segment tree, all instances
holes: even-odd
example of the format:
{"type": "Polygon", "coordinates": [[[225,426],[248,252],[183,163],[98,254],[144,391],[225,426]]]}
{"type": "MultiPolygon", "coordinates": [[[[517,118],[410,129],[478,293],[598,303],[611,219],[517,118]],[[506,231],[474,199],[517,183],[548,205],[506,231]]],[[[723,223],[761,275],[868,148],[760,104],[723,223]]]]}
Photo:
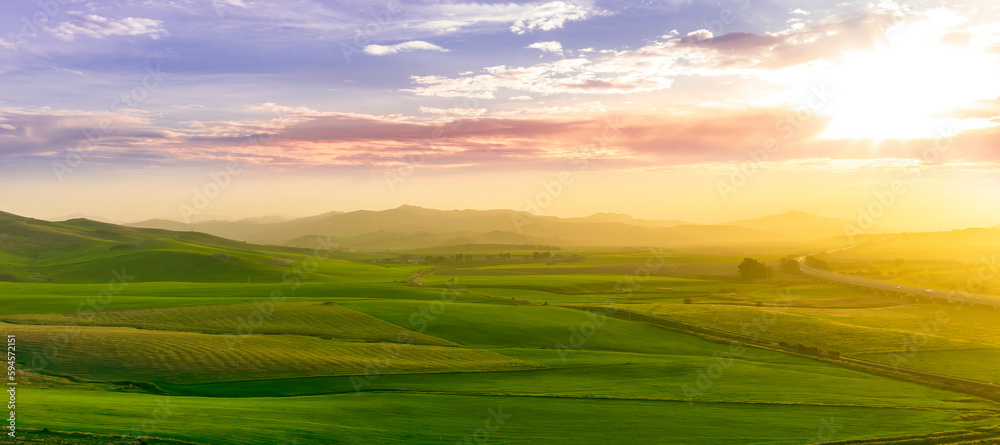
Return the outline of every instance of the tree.
{"type": "Polygon", "coordinates": [[[779,270],[786,273],[797,274],[800,272],[800,267],[799,262],[791,257],[785,257],[780,259],[779,270]]]}
{"type": "Polygon", "coordinates": [[[771,269],[763,263],[750,258],[746,258],[737,267],[741,278],[747,280],[767,278],[771,276],[771,269]]]}

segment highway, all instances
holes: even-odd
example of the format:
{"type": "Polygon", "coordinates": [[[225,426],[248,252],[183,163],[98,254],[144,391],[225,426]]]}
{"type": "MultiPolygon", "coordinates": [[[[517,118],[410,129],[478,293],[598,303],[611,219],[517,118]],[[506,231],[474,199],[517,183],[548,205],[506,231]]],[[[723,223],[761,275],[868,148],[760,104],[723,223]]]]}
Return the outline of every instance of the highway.
{"type": "Polygon", "coordinates": [[[963,302],[970,304],[989,306],[1000,309],[1000,296],[968,293],[961,292],[956,289],[945,290],[939,289],[930,289],[917,286],[905,285],[836,273],[810,267],[805,264],[805,256],[796,258],[800,265],[800,270],[806,275],[827,282],[857,287],[871,290],[876,293],[882,293],[886,295],[893,295],[914,297],[919,300],[926,299],[932,302],[936,301],[963,302]]]}

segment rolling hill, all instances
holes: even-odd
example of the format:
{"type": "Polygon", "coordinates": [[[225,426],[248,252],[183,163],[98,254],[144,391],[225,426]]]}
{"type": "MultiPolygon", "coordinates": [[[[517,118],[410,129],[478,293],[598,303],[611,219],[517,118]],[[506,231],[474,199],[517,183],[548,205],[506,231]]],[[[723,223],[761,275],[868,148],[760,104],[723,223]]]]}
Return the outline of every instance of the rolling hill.
{"type": "Polygon", "coordinates": [[[130,274],[141,274],[144,281],[214,281],[223,277],[228,281],[237,276],[279,277],[294,260],[305,258],[313,252],[315,244],[306,249],[290,247],[255,245],[203,233],[128,227],[82,219],[52,222],[0,212],[0,281],[39,282],[87,282],[96,276],[105,277],[112,271],[127,267],[130,274]]]}
{"type": "Polygon", "coordinates": [[[902,233],[889,236],[863,238],[857,243],[857,247],[839,254],[840,256],[901,257],[930,260],[957,259],[979,263],[994,264],[990,259],[995,257],[1000,247],[1000,228],[979,228],[934,232],[902,233]]]}
{"type": "MultiPolygon", "coordinates": [[[[851,221],[820,216],[796,210],[792,210],[781,214],[765,216],[759,218],[735,221],[724,223],[726,225],[779,233],[795,239],[812,239],[842,237],[846,234],[845,226],[856,223],[851,221]]],[[[865,233],[872,234],[899,232],[897,230],[876,226],[866,228],[865,233]]]]}
{"type": "Polygon", "coordinates": [[[272,223],[237,221],[230,222],[216,221],[186,224],[165,220],[150,220],[128,225],[134,227],[151,227],[175,230],[198,230],[224,237],[252,242],[299,246],[317,236],[330,237],[346,247],[361,250],[403,250],[467,244],[553,245],[569,247],[578,246],[665,246],[673,248],[705,247],[762,243],[781,243],[806,240],[821,240],[842,234],[843,221],[797,212],[754,220],[715,225],[705,225],[676,220],[644,220],[621,214],[603,213],[577,218],[539,216],[526,212],[510,210],[439,210],[406,205],[394,209],[375,211],[332,212],[316,216],[272,223]]]}

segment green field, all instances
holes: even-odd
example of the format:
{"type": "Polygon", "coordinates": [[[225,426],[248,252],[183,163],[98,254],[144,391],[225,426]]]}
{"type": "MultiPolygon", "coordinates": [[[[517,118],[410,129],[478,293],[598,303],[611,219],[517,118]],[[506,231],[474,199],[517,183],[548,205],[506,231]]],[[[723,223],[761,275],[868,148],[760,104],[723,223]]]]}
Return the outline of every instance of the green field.
{"type": "Polygon", "coordinates": [[[185,438],[203,443],[231,443],[235,439],[248,444],[303,443],[345,444],[372,443],[406,443],[421,444],[456,443],[486,427],[488,418],[504,419],[491,422],[490,440],[499,443],[524,444],[547,443],[655,443],[668,438],[673,443],[768,443],[797,444],[815,442],[825,423],[840,426],[832,436],[837,439],[861,438],[898,433],[918,433],[955,429],[984,422],[953,422],[954,413],[923,409],[723,403],[705,403],[690,405],[685,402],[572,398],[373,393],[281,398],[230,399],[147,395],[61,390],[28,390],[23,397],[29,400],[22,414],[27,418],[44,418],[53,428],[65,430],[87,429],[109,434],[125,434],[151,420],[155,410],[163,420],[148,424],[156,436],[185,438]],[[66,408],[85,405],[90,408],[73,416],[59,416],[66,408]],[[595,422],[605,427],[595,429],[595,422]],[[745,416],[748,409],[755,415],[745,416]]]}
{"type": "Polygon", "coordinates": [[[238,335],[250,334],[313,336],[328,339],[339,339],[361,341],[397,342],[400,335],[405,335],[409,343],[428,345],[453,345],[453,343],[397,327],[381,320],[346,308],[331,302],[320,303],[299,301],[294,302],[265,300],[261,302],[218,305],[181,306],[161,308],[122,310],[103,310],[92,315],[79,313],[63,314],[24,314],[0,316],[0,321],[11,323],[37,325],[112,326],[159,330],[238,335]]]}
{"type": "Polygon", "coordinates": [[[361,374],[374,363],[384,373],[417,372],[473,371],[529,368],[535,365],[488,351],[478,349],[351,341],[328,340],[291,335],[243,335],[230,337],[182,332],[147,331],[128,328],[81,327],[72,335],[63,327],[23,325],[1,325],[0,334],[13,334],[20,338],[25,349],[44,354],[47,347],[63,344],[54,339],[69,338],[41,371],[48,373],[98,381],[124,380],[132,382],[167,383],[196,383],[221,380],[249,380],[263,377],[299,377],[315,375],[344,375],[361,374]]]}
{"type": "MultiPolygon", "coordinates": [[[[395,253],[366,253],[251,245],[193,233],[111,227],[80,222],[72,224],[25,223],[22,234],[3,254],[11,281],[0,281],[0,335],[16,335],[20,373],[19,426],[110,435],[142,435],[209,444],[298,444],[463,443],[476,437],[498,443],[803,443],[935,433],[996,424],[1000,407],[986,399],[801,356],[680,332],[620,316],[608,318],[598,311],[606,306],[733,331],[763,315],[774,316],[763,338],[812,344],[858,358],[882,363],[942,307],[868,296],[851,289],[813,283],[791,273],[754,281],[737,280],[734,271],[741,257],[688,252],[561,250],[553,261],[524,257],[491,262],[484,255],[504,252],[503,245],[428,252],[436,254],[482,254],[482,258],[436,266],[397,260],[395,253]],[[487,422],[492,412],[503,411],[503,424],[487,422]],[[406,281],[421,270],[419,284],[406,281]]],[[[995,312],[980,308],[955,312],[928,337],[904,367],[995,383],[1000,344],[995,312]]]]}
{"type": "Polygon", "coordinates": [[[881,307],[831,308],[797,307],[754,307],[692,304],[688,305],[630,305],[628,309],[701,325],[738,332],[743,324],[755,318],[766,317],[773,320],[761,337],[768,340],[793,344],[799,342],[839,351],[845,355],[890,364],[898,364],[901,357],[907,357],[904,367],[993,383],[1000,381],[996,372],[1000,367],[1000,335],[996,322],[1000,314],[991,308],[933,304],[899,304],[881,307]]]}

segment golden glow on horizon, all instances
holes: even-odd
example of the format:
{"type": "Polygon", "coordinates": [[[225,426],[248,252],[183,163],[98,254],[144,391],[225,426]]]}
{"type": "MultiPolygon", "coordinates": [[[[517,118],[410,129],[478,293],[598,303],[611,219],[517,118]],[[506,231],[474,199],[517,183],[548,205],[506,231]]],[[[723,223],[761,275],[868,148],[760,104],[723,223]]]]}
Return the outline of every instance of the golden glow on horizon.
{"type": "Polygon", "coordinates": [[[829,106],[819,111],[833,117],[820,137],[828,139],[915,139],[936,137],[940,131],[952,132],[997,125],[985,119],[965,119],[948,113],[974,106],[976,100],[994,100],[1000,92],[1000,67],[997,56],[972,46],[954,46],[920,39],[918,30],[901,29],[893,31],[889,42],[870,52],[844,54],[842,63],[828,74],[833,82],[834,97],[829,106]]]}

